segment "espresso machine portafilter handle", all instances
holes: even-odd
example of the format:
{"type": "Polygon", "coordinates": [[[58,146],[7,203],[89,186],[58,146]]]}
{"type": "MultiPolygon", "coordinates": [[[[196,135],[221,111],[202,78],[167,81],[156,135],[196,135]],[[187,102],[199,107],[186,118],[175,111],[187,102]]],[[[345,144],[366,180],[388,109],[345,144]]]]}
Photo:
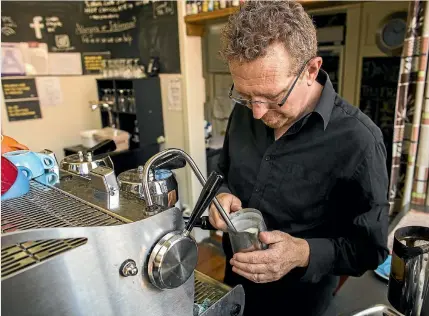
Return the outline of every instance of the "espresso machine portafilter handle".
{"type": "Polygon", "coordinates": [[[103,154],[107,154],[107,153],[115,151],[117,147],[116,148],[116,143],[111,139],[107,139],[88,149],[85,151],[91,153],[93,157],[103,154]]]}
{"type": "MultiPolygon", "coordinates": [[[[194,224],[194,226],[203,230],[212,230],[214,231],[218,230],[211,224],[209,220],[209,216],[202,216],[198,218],[197,218],[194,224]]],[[[186,222],[187,224],[187,221],[186,222]]]]}
{"type": "Polygon", "coordinates": [[[198,200],[196,204],[184,231],[184,237],[189,235],[197,220],[201,216],[204,211],[210,204],[214,198],[217,192],[220,188],[222,184],[223,180],[223,176],[215,171],[213,171],[210,175],[207,181],[202,190],[198,200]]]}
{"type": "MultiPolygon", "coordinates": [[[[178,155],[185,159],[187,163],[190,167],[201,184],[204,185],[206,181],[203,175],[195,163],[192,159],[187,153],[180,149],[170,148],[159,153],[151,157],[146,163],[144,167],[142,188],[146,199],[146,212],[154,214],[161,211],[161,207],[155,204],[152,199],[150,195],[149,184],[149,176],[153,169],[152,166],[155,165],[158,160],[162,160],[165,157],[171,157],[171,155],[178,155]]],[[[228,215],[219,202],[215,196],[213,202],[223,219],[227,225],[229,230],[233,232],[237,232],[236,228],[231,221],[228,215]]]]}

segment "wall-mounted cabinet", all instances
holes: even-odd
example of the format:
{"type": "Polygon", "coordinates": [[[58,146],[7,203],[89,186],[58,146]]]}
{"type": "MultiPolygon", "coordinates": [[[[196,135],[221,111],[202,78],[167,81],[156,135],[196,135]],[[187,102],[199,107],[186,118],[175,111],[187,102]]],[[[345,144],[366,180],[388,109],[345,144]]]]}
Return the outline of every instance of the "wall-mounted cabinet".
{"type": "Polygon", "coordinates": [[[164,136],[164,128],[162,110],[162,104],[160,80],[157,76],[152,78],[132,79],[97,79],[97,85],[99,100],[107,103],[111,105],[112,122],[110,122],[108,110],[104,109],[100,111],[101,115],[102,125],[104,127],[108,126],[112,123],[119,129],[127,131],[131,135],[130,142],[130,149],[139,148],[158,143],[159,137],[164,136]]]}

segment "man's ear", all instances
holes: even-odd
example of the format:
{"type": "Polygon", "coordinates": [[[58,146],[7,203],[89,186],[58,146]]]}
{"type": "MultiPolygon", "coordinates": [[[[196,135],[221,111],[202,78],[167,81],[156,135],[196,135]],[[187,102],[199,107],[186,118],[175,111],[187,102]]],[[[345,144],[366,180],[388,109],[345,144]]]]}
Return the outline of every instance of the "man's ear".
{"type": "Polygon", "coordinates": [[[306,72],[307,76],[307,85],[310,86],[313,84],[317,77],[319,71],[321,67],[323,62],[322,57],[314,57],[308,64],[308,66],[306,72]]]}

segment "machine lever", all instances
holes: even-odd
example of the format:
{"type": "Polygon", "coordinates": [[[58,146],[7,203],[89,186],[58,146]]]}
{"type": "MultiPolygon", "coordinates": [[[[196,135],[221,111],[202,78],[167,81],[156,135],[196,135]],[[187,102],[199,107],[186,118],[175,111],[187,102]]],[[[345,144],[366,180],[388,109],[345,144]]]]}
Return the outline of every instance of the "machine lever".
{"type": "Polygon", "coordinates": [[[210,204],[221,186],[223,181],[223,176],[215,171],[213,171],[210,175],[201,192],[200,195],[184,231],[183,234],[185,236],[189,235],[196,221],[210,204]]]}

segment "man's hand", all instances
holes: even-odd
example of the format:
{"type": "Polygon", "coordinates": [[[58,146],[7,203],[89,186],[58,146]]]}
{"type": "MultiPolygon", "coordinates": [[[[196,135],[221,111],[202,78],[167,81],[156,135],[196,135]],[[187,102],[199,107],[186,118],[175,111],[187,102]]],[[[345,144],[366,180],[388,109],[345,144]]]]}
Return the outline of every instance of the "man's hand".
{"type": "Polygon", "coordinates": [[[269,245],[269,249],[265,250],[260,250],[244,253],[236,253],[230,261],[230,264],[233,266],[232,271],[256,283],[263,283],[272,282],[278,280],[295,268],[308,266],[310,250],[307,242],[303,239],[295,238],[286,233],[279,231],[274,231],[270,232],[260,232],[259,237],[260,241],[269,245]]]}
{"type": "MultiPolygon", "coordinates": [[[[242,204],[240,200],[235,196],[231,194],[227,193],[222,193],[217,195],[217,199],[227,214],[240,210],[242,204]]],[[[209,220],[212,225],[216,228],[223,231],[227,231],[227,226],[226,224],[217,210],[214,204],[212,203],[209,210],[209,220]]]]}

